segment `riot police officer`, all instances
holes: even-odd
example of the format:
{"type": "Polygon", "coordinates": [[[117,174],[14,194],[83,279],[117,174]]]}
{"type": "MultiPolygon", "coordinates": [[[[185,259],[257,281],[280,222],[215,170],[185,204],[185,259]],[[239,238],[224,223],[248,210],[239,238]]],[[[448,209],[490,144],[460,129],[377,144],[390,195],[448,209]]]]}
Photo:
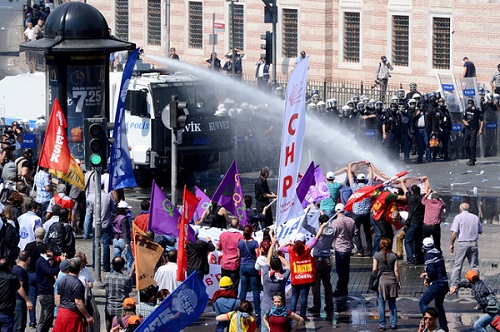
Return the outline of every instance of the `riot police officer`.
{"type": "Polygon", "coordinates": [[[474,105],[474,101],[470,98],[467,102],[467,107],[463,116],[462,121],[464,127],[463,131],[464,137],[464,143],[465,153],[469,160],[467,163],[468,166],[474,166],[476,161],[476,154],[477,134],[482,134],[484,124],[483,117],[481,110],[474,105]]]}
{"type": "Polygon", "coordinates": [[[396,160],[399,160],[400,143],[401,131],[401,118],[397,111],[398,109],[398,102],[391,101],[390,107],[385,110],[381,118],[382,128],[382,132],[384,143],[389,152],[389,154],[396,158],[396,160]]]}
{"type": "Polygon", "coordinates": [[[451,115],[445,104],[445,100],[441,97],[438,101],[438,106],[436,110],[435,116],[437,121],[437,131],[440,143],[441,143],[441,154],[445,161],[451,160],[449,158],[448,146],[452,130],[452,124],[451,115]]]}
{"type": "Polygon", "coordinates": [[[412,129],[412,116],[410,112],[409,107],[400,103],[398,106],[398,113],[401,119],[401,141],[405,164],[410,162],[410,137],[412,129]]]}

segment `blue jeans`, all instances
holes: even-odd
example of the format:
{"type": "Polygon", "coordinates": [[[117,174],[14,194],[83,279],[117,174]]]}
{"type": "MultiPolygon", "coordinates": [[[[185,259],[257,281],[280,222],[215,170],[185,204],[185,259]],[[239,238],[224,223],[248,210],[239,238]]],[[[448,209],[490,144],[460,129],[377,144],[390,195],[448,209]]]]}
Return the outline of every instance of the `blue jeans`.
{"type": "Polygon", "coordinates": [[[108,228],[104,228],[103,227],[102,232],[101,242],[103,246],[102,255],[102,261],[103,271],[106,272],[110,271],[110,246],[112,243],[112,231],[111,226],[106,227],[108,228]]]}
{"type": "Polygon", "coordinates": [[[424,315],[425,311],[428,307],[429,303],[434,299],[435,307],[438,311],[438,315],[440,328],[447,332],[449,332],[447,322],[446,315],[443,304],[445,297],[449,290],[448,282],[440,282],[438,283],[432,283],[429,285],[419,301],[419,305],[422,315],[424,315]]]}
{"type": "Polygon", "coordinates": [[[126,250],[126,244],[124,239],[113,239],[113,258],[120,256],[121,256],[123,252],[125,255],[127,266],[130,272],[134,259],[132,255],[131,248],[128,249],[130,250],[126,250]]]}
{"type": "Polygon", "coordinates": [[[240,301],[246,299],[248,285],[249,281],[252,289],[254,309],[256,314],[256,322],[258,327],[260,324],[260,309],[260,277],[257,270],[255,268],[253,263],[251,264],[241,264],[240,269],[240,281],[241,285],[239,297],[240,301]]]}
{"type": "MultiPolygon", "coordinates": [[[[261,327],[260,332],[270,332],[266,325],[265,324],[261,324],[261,327]]],[[[261,317],[262,317],[267,313],[264,310],[261,310],[261,317]]]]}
{"type": "Polygon", "coordinates": [[[431,150],[429,144],[429,133],[426,132],[423,128],[419,128],[416,132],[417,136],[418,150],[418,160],[422,161],[424,154],[424,150],[425,152],[425,157],[427,160],[431,160],[431,150]]]}
{"type": "Polygon", "coordinates": [[[199,270],[192,269],[188,268],[186,271],[186,274],[188,278],[194,271],[196,275],[202,282],[205,275],[203,271],[199,270]]]}
{"type": "Polygon", "coordinates": [[[338,277],[337,285],[336,288],[336,292],[339,292],[347,295],[348,291],[349,276],[350,268],[350,262],[351,252],[342,252],[335,250],[335,260],[336,270],[338,277]]]}
{"type": "Polygon", "coordinates": [[[42,215],[41,220],[42,218],[42,225],[45,221],[46,213],[47,213],[47,209],[49,205],[50,201],[46,201],[46,202],[41,203],[41,211],[42,215]]]}
{"type": "Polygon", "coordinates": [[[310,287],[310,284],[304,284],[302,285],[298,285],[292,286],[292,291],[291,306],[290,308],[292,312],[296,312],[296,309],[299,296],[300,296],[300,316],[304,318],[306,317],[307,304],[308,300],[308,295],[310,287]]]}
{"type": "MultiPolygon", "coordinates": [[[[379,321],[378,319],[379,326],[384,328],[386,327],[385,308],[385,302],[383,298],[379,292],[377,292],[377,299],[378,309],[379,321]]],[[[397,315],[396,298],[388,298],[387,300],[390,312],[390,326],[394,328],[397,324],[397,315]]]]}
{"type": "Polygon", "coordinates": [[[27,308],[26,303],[24,300],[16,299],[15,320],[14,331],[17,332],[24,332],[26,328],[27,322],[27,308]]]}
{"type": "Polygon", "coordinates": [[[87,198],[86,205],[86,210],[84,222],[84,233],[83,235],[85,239],[91,238],[90,237],[91,232],[92,234],[92,227],[93,215],[92,206],[88,199],[87,198]]]}
{"type": "Polygon", "coordinates": [[[413,263],[419,263],[423,261],[421,249],[422,243],[421,233],[422,231],[422,226],[412,223],[407,229],[405,237],[405,248],[407,257],[407,261],[413,263]]]}
{"type": "Polygon", "coordinates": [[[35,272],[31,273],[28,273],[29,281],[29,296],[30,300],[33,304],[33,310],[29,311],[30,325],[36,325],[36,306],[37,300],[38,288],[36,274],[35,272]]]}
{"type": "Polygon", "coordinates": [[[14,328],[14,314],[12,314],[0,313],[0,332],[12,332],[14,328]]]}
{"type": "Polygon", "coordinates": [[[376,224],[371,214],[370,215],[370,219],[372,226],[374,230],[373,248],[372,253],[372,257],[376,252],[380,251],[379,242],[381,238],[381,234],[380,230],[376,224]]]}
{"type": "Polygon", "coordinates": [[[473,326],[474,330],[478,332],[487,332],[486,328],[493,320],[496,316],[496,314],[492,314],[484,313],[483,315],[476,320],[473,326]]]}

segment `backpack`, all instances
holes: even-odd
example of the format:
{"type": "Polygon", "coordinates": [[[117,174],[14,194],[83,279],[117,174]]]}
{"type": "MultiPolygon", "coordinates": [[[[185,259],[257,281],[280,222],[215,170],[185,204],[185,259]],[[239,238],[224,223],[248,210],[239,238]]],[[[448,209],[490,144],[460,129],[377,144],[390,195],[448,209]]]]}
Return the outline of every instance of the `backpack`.
{"type": "Polygon", "coordinates": [[[18,179],[22,179],[22,173],[23,163],[28,160],[25,156],[19,156],[15,161],[15,163],[17,171],[17,177],[18,179]]]}
{"type": "Polygon", "coordinates": [[[9,258],[14,263],[20,251],[18,246],[20,238],[19,233],[15,227],[3,220],[3,225],[0,229],[0,257],[5,257],[9,258]]]}
{"type": "Polygon", "coordinates": [[[63,243],[64,244],[66,237],[66,229],[65,225],[61,222],[54,222],[49,228],[47,235],[47,244],[55,244],[60,247],[62,251],[65,252],[63,243]]]}
{"type": "Polygon", "coordinates": [[[202,226],[213,227],[221,227],[217,225],[217,214],[219,211],[221,207],[219,206],[218,206],[214,209],[212,205],[210,208],[209,206],[209,212],[204,218],[202,222],[202,226]]]}
{"type": "Polygon", "coordinates": [[[15,162],[9,161],[4,165],[2,173],[2,179],[5,181],[3,182],[10,181],[16,181],[17,177],[17,167],[15,162]]]}

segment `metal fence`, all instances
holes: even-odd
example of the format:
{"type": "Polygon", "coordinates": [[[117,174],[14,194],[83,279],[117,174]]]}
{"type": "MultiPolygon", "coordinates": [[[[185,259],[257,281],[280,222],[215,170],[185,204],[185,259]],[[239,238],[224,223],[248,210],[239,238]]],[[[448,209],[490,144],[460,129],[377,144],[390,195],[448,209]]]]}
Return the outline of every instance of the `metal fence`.
{"type": "MultiPolygon", "coordinates": [[[[379,85],[375,85],[373,81],[367,82],[363,81],[355,82],[342,80],[344,81],[330,82],[308,81],[307,92],[310,94],[312,90],[318,90],[320,93],[320,98],[324,101],[333,98],[337,100],[339,107],[346,104],[354,95],[360,96],[366,96],[370,99],[379,100],[380,94],[380,90],[379,85]]],[[[387,100],[393,95],[395,91],[401,88],[401,84],[390,84],[387,88],[386,99],[387,100]]],[[[244,75],[242,79],[249,84],[257,84],[255,76],[249,75],[244,75]]],[[[286,89],[288,78],[278,78],[276,84],[285,89],[286,89]]]]}

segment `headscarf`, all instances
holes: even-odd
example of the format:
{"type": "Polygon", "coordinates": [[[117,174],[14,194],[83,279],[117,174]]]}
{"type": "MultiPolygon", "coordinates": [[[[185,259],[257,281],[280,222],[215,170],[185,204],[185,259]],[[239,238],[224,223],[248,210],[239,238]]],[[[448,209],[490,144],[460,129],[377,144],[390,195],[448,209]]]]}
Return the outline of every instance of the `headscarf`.
{"type": "Polygon", "coordinates": [[[269,311],[267,314],[268,317],[272,316],[281,317],[287,317],[288,315],[289,308],[284,305],[280,307],[279,308],[273,305],[273,306],[269,311]]]}

